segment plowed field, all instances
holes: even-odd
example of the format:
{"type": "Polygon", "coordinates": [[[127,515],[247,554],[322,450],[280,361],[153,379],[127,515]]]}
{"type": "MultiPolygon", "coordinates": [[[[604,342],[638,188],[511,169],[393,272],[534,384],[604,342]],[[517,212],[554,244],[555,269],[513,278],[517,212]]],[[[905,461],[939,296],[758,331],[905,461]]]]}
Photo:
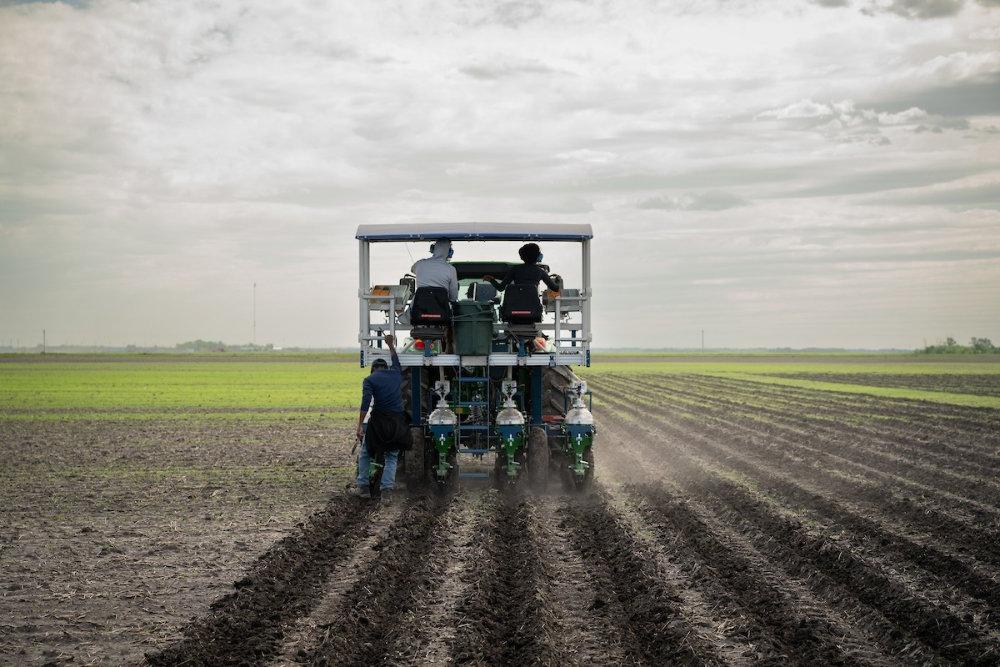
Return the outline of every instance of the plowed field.
{"type": "MultiPolygon", "coordinates": [[[[91,621],[95,602],[74,594],[81,578],[62,571],[67,543],[52,539],[46,564],[24,561],[29,539],[2,541],[0,658],[37,661],[113,662],[143,658],[154,664],[415,664],[439,662],[509,664],[1000,664],[1000,410],[808,389],[706,375],[625,373],[616,371],[590,374],[598,423],[597,483],[589,496],[565,495],[555,485],[544,495],[504,495],[473,481],[451,497],[401,496],[380,505],[345,495],[346,473],[312,476],[309,470],[348,465],[348,427],[337,422],[313,427],[276,423],[257,431],[241,457],[214,462],[214,470],[252,467],[262,454],[253,443],[276,439],[287,445],[283,454],[268,453],[267,466],[300,464],[299,477],[253,483],[253,502],[235,500],[212,513],[203,492],[194,491],[189,502],[150,504],[179,516],[192,507],[191,522],[174,527],[171,556],[128,557],[137,546],[85,575],[92,582],[157,575],[144,599],[150,614],[139,624],[125,622],[140,611],[120,600],[116,613],[91,621]],[[203,584],[183,596],[167,594],[186,582],[185,562],[213,554],[223,562],[216,571],[199,563],[190,574],[203,584]],[[242,557],[231,552],[234,534],[259,534],[269,525],[280,539],[249,541],[242,557]],[[215,534],[179,537],[199,530],[194,517],[208,513],[215,534]],[[39,572],[49,572],[48,597],[37,592],[39,572]],[[223,525],[221,515],[239,505],[247,511],[223,525]]],[[[33,486],[16,471],[39,447],[71,461],[81,453],[64,445],[79,429],[18,423],[4,451],[23,499],[33,486]]],[[[88,425],[107,457],[127,446],[130,425],[88,425]]],[[[28,535],[32,508],[14,498],[16,510],[6,509],[6,534],[28,535]]],[[[241,437],[238,423],[200,434],[204,450],[241,437]]],[[[70,513],[106,497],[101,489],[65,502],[70,513]]],[[[162,545],[167,528],[132,525],[149,543],[162,545]]],[[[160,456],[178,457],[177,446],[160,443],[160,456]]],[[[158,425],[164,441],[187,436],[158,425]]],[[[218,482],[223,502],[234,493],[230,482],[218,482]]],[[[204,463],[209,455],[187,449],[187,455],[204,463]]]]}

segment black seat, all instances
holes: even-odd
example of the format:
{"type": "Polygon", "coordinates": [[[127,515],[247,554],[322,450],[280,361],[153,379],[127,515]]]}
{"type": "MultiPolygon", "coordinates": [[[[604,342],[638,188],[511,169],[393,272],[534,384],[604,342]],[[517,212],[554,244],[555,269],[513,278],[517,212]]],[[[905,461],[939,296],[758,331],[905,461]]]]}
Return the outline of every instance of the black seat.
{"type": "Polygon", "coordinates": [[[543,312],[537,289],[531,286],[510,284],[505,290],[501,313],[503,321],[513,324],[530,324],[542,322],[543,312]]]}
{"type": "Polygon", "coordinates": [[[411,312],[410,320],[412,325],[427,325],[446,326],[451,323],[452,315],[451,307],[448,297],[447,289],[440,287],[419,287],[415,292],[410,312],[411,312]]]}

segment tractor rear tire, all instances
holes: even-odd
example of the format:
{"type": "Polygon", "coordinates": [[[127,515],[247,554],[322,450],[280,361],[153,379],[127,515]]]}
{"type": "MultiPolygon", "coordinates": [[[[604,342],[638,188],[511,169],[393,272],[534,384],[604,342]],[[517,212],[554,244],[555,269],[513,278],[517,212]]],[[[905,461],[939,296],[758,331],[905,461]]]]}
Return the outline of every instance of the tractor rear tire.
{"type": "Polygon", "coordinates": [[[546,431],[540,427],[531,427],[527,444],[527,472],[529,485],[534,492],[541,493],[547,491],[549,466],[549,446],[546,431]]]}
{"type": "Polygon", "coordinates": [[[555,366],[543,368],[543,401],[542,406],[544,415],[552,415],[565,416],[568,405],[569,388],[572,383],[580,381],[580,379],[569,366],[555,366]]]}
{"type": "Polygon", "coordinates": [[[403,464],[406,484],[409,491],[416,491],[424,487],[427,477],[425,462],[425,440],[423,429],[419,427],[410,427],[411,449],[403,451],[403,464]]]}
{"type": "Polygon", "coordinates": [[[404,369],[402,373],[401,396],[404,411],[408,421],[412,422],[411,407],[411,373],[416,372],[421,374],[421,412],[416,421],[422,422],[425,417],[428,416],[433,408],[433,398],[431,389],[433,384],[429,379],[429,373],[425,373],[420,367],[409,367],[404,369]]]}

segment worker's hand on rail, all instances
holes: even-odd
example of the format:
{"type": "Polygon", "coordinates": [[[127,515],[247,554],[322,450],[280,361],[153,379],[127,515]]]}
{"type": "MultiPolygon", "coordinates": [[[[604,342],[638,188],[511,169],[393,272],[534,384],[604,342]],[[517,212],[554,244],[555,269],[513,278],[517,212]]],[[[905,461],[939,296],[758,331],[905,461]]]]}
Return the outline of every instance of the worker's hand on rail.
{"type": "Polygon", "coordinates": [[[395,340],[394,336],[389,334],[385,334],[384,336],[384,340],[386,344],[390,349],[394,346],[395,340]]]}

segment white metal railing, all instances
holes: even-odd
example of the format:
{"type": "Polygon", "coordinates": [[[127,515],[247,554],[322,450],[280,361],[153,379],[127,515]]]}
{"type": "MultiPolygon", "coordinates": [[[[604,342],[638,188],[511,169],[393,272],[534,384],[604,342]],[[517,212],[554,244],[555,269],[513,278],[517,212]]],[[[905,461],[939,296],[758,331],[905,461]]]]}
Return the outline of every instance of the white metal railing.
{"type": "MultiPolygon", "coordinates": [[[[401,364],[405,366],[451,366],[460,364],[467,365],[522,365],[531,366],[555,364],[560,365],[582,365],[588,362],[590,338],[585,322],[569,322],[562,319],[571,312],[580,312],[582,317],[590,296],[581,291],[580,295],[551,297],[550,302],[554,302],[553,321],[535,324],[540,332],[552,332],[551,340],[555,349],[550,352],[534,352],[530,357],[520,357],[512,353],[495,353],[485,357],[472,359],[468,357],[460,358],[456,355],[440,354],[429,358],[417,353],[400,353],[401,364]]],[[[369,292],[359,295],[365,314],[363,321],[369,330],[359,337],[366,365],[376,358],[389,358],[389,351],[374,344],[382,339],[381,333],[388,333],[394,336],[398,333],[412,331],[412,325],[397,323],[397,295],[374,295],[369,292]],[[386,316],[387,323],[371,323],[374,312],[386,316]]],[[[506,331],[507,324],[498,321],[494,326],[494,334],[506,331]]]]}
{"type": "MultiPolygon", "coordinates": [[[[553,321],[536,324],[540,331],[553,333],[549,339],[556,350],[548,353],[535,353],[528,357],[497,353],[481,358],[483,364],[500,365],[573,365],[589,363],[590,345],[592,341],[591,326],[591,271],[590,240],[582,240],[581,245],[582,285],[578,295],[561,295],[552,297],[554,304],[553,321]],[[579,322],[563,321],[564,317],[575,312],[580,312],[579,322]]],[[[381,331],[395,336],[400,332],[412,331],[412,326],[397,323],[397,305],[401,310],[407,305],[399,300],[397,294],[381,295],[371,294],[370,264],[371,250],[369,240],[359,239],[359,340],[364,365],[374,358],[388,357],[388,350],[372,345],[381,339],[381,331]],[[386,323],[372,324],[372,313],[386,314],[386,323]]],[[[466,363],[466,358],[459,359],[458,355],[439,355],[432,357],[405,353],[400,356],[402,365],[423,365],[446,366],[466,363]]],[[[503,322],[494,325],[494,333],[502,332],[507,328],[503,322]]]]}

